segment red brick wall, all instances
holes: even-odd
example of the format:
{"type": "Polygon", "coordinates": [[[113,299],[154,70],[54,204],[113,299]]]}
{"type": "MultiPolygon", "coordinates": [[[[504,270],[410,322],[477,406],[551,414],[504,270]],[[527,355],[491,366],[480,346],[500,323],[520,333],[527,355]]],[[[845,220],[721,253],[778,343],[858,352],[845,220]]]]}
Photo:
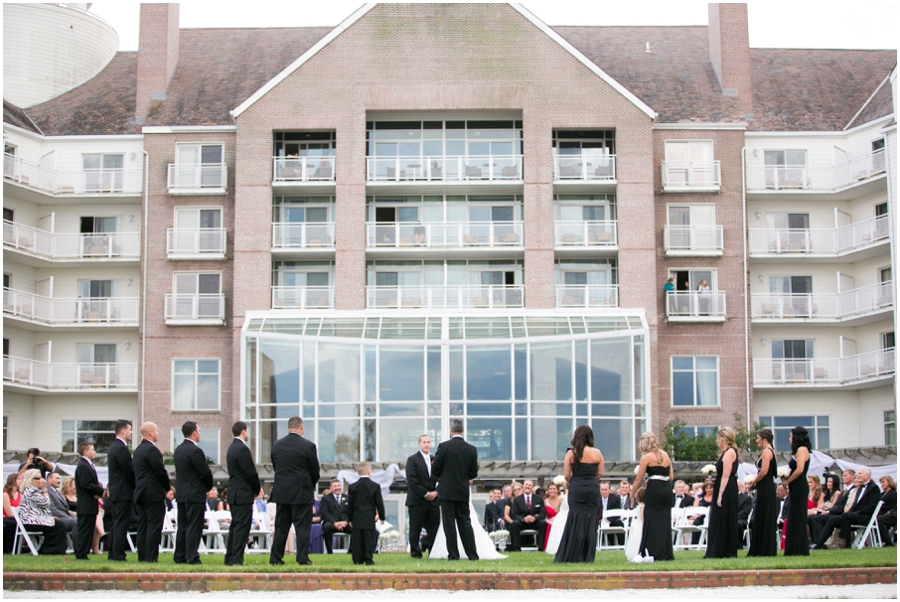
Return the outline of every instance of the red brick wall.
{"type": "Polygon", "coordinates": [[[142,3],[140,10],[139,46],[137,72],[137,99],[135,115],[139,120],[145,117],[152,103],[152,95],[158,92],[165,93],[174,73],[178,57],[179,47],[179,4],[158,4],[142,3]]]}
{"type": "Polygon", "coordinates": [[[745,113],[753,113],[747,4],[734,3],[710,3],[709,8],[709,47],[710,59],[723,90],[735,90],[741,106],[745,113]]]}

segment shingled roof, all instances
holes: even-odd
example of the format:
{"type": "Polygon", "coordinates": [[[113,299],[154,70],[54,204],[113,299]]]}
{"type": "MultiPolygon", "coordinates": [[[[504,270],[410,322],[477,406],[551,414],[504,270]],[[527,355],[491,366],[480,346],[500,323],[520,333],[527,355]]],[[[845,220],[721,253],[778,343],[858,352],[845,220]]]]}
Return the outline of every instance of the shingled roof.
{"type": "Polygon", "coordinates": [[[891,86],[888,78],[886,76],[881,85],[851,122],[846,125],[847,129],[866,123],[875,119],[889,115],[893,112],[893,102],[891,86]]]}
{"type": "Polygon", "coordinates": [[[31,120],[24,110],[4,99],[3,102],[3,122],[13,125],[38,134],[42,134],[39,128],[31,120]]]}

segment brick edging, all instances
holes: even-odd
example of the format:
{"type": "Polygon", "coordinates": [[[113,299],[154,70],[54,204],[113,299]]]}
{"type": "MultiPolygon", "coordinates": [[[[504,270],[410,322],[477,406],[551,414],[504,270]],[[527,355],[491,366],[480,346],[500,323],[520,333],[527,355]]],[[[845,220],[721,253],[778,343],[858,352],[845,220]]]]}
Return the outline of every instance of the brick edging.
{"type": "Polygon", "coordinates": [[[149,591],[273,591],[284,590],[313,591],[325,589],[339,590],[416,589],[469,590],[588,589],[610,590],[622,589],[681,588],[738,586],[889,584],[897,582],[897,567],[858,567],[854,568],[784,570],[574,573],[249,573],[69,573],[10,572],[3,575],[3,589],[58,591],[101,590],[149,591]]]}

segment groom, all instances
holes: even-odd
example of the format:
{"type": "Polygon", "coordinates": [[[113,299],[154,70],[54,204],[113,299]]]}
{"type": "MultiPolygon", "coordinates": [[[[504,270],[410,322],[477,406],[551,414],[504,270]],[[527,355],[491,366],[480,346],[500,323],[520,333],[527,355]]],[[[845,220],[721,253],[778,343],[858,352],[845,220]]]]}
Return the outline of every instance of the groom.
{"type": "Polygon", "coordinates": [[[447,544],[448,560],[459,560],[459,554],[456,532],[458,528],[464,549],[469,560],[479,560],[470,516],[469,505],[469,484],[478,475],[477,449],[463,439],[464,426],[461,419],[452,419],[450,430],[451,438],[439,444],[432,468],[432,476],[438,480],[438,496],[447,544]]]}

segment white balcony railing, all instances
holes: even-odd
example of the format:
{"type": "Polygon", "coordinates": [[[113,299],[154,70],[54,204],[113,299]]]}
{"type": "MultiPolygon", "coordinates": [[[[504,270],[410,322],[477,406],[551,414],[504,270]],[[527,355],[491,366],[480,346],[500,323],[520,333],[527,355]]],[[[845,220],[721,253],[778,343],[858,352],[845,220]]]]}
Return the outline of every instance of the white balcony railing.
{"type": "Polygon", "coordinates": [[[515,247],[523,245],[523,221],[492,221],[490,222],[464,222],[430,223],[423,224],[407,222],[396,223],[389,222],[367,223],[367,246],[382,248],[416,247],[433,248],[462,247],[515,247]]]}
{"type": "Polygon", "coordinates": [[[664,191],[718,190],[721,185],[721,161],[696,161],[694,162],[661,162],[662,187],[664,191]]]}
{"type": "Polygon", "coordinates": [[[136,259],[140,257],[140,236],[138,232],[116,232],[87,234],[71,233],[52,233],[4,220],[3,228],[4,246],[44,257],[52,260],[89,259],[136,259]]]}
{"type": "Polygon", "coordinates": [[[877,175],[885,173],[886,161],[883,149],[853,157],[847,161],[834,165],[817,164],[793,166],[761,165],[747,165],[747,188],[749,192],[794,191],[821,192],[832,192],[867,180],[877,175]]]}
{"type": "Polygon", "coordinates": [[[5,315],[52,325],[82,324],[87,325],[100,325],[129,323],[136,324],[138,320],[139,299],[135,298],[112,297],[108,298],[50,298],[7,288],[3,289],[3,310],[5,315]]]}
{"type": "Polygon", "coordinates": [[[579,154],[577,155],[553,155],[553,179],[559,181],[616,181],[616,155],[601,155],[579,154]]]}
{"type": "Polygon", "coordinates": [[[890,375],[895,372],[895,348],[881,350],[842,358],[775,359],[754,359],[754,386],[829,385],[836,386],[852,384],[890,375]]]}
{"type": "Polygon", "coordinates": [[[891,308],[893,304],[893,283],[890,281],[839,293],[780,294],[751,294],[752,316],[755,319],[805,319],[838,320],[850,319],[877,311],[891,308]]]}
{"type": "Polygon", "coordinates": [[[522,180],[522,155],[496,155],[474,156],[463,156],[421,157],[367,157],[367,182],[432,181],[513,181],[522,180]]]}
{"type": "Polygon", "coordinates": [[[326,157],[273,157],[273,182],[278,183],[325,182],[335,182],[335,156],[326,157]]]}
{"type": "Polygon", "coordinates": [[[221,294],[165,294],[165,319],[168,324],[224,324],[225,312],[225,296],[221,294]]]}
{"type": "Polygon", "coordinates": [[[555,246],[560,247],[604,246],[613,247],[617,246],[617,223],[614,219],[604,221],[555,221],[555,246]]]}
{"type": "Polygon", "coordinates": [[[224,256],[226,251],[227,234],[225,228],[192,228],[188,229],[168,228],[167,233],[167,253],[169,258],[176,258],[180,256],[195,258],[207,256],[216,258],[224,256]]]}
{"type": "Polygon", "coordinates": [[[618,285],[556,285],[556,307],[581,307],[585,308],[604,307],[618,307],[618,285]]]}
{"type": "Polygon", "coordinates": [[[520,308],[524,306],[524,285],[479,285],[457,286],[426,286],[367,286],[367,308],[407,308],[452,309],[508,308],[520,308]]]}
{"type": "Polygon", "coordinates": [[[138,365],[134,363],[88,363],[84,364],[72,363],[49,363],[23,358],[3,356],[3,382],[47,390],[113,390],[136,389],[138,365]]]}
{"type": "Polygon", "coordinates": [[[750,251],[751,255],[786,254],[794,254],[838,255],[851,252],[887,241],[890,227],[889,215],[883,215],[834,229],[749,229],[750,251]]]}
{"type": "Polygon", "coordinates": [[[334,307],[334,286],[272,286],[272,309],[329,309],[334,307]]]}
{"type": "Polygon", "coordinates": [[[671,321],[723,321],[726,314],[725,291],[711,291],[707,292],[695,291],[675,291],[666,293],[666,316],[671,321]]]}
{"type": "Polygon", "coordinates": [[[227,166],[223,164],[186,164],[174,163],[168,165],[168,175],[167,179],[169,192],[188,192],[192,191],[201,192],[205,191],[212,192],[224,191],[226,187],[227,175],[227,166]]]}
{"type": "Polygon", "coordinates": [[[687,255],[699,255],[722,254],[724,247],[723,227],[719,225],[711,226],[694,226],[666,225],[664,233],[664,239],[665,249],[668,254],[687,255]]]}
{"type": "Polygon", "coordinates": [[[276,249],[332,248],[335,244],[335,222],[274,222],[272,226],[272,247],[276,249]]]}
{"type": "Polygon", "coordinates": [[[87,169],[72,171],[61,171],[41,166],[21,159],[9,154],[4,154],[4,178],[19,184],[34,188],[55,196],[75,195],[86,195],[141,194],[143,181],[143,172],[142,168],[132,169],[87,169]]]}

